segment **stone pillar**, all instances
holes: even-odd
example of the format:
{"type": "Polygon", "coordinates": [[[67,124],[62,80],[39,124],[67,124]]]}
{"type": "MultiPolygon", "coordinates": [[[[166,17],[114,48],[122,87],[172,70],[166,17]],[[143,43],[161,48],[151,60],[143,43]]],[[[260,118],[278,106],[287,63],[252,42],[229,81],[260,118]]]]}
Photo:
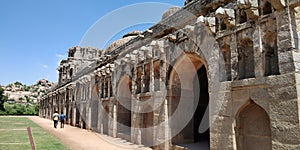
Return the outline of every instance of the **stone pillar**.
{"type": "Polygon", "coordinates": [[[292,35],[293,33],[293,31],[291,27],[291,19],[290,8],[288,7],[278,12],[277,13],[276,17],[277,25],[277,38],[278,54],[279,70],[280,74],[284,74],[292,72],[295,70],[295,66],[293,62],[293,58],[292,53],[294,48],[294,40],[292,35]]]}
{"type": "Polygon", "coordinates": [[[92,87],[93,87],[91,78],[90,76],[92,75],[87,75],[89,76],[87,84],[88,84],[87,89],[88,87],[87,94],[87,103],[89,103],[85,106],[87,106],[87,117],[86,115],[87,121],[87,129],[90,129],[88,130],[92,129],[92,122],[91,118],[92,120],[91,112],[92,112],[91,108],[93,103],[92,102],[92,87]]]}
{"type": "MultiPolygon", "coordinates": [[[[139,113],[135,113],[138,112],[139,108],[138,103],[137,105],[138,98],[136,97],[137,93],[137,84],[136,86],[137,80],[137,71],[138,71],[137,67],[137,63],[135,63],[133,68],[132,83],[132,93],[131,97],[132,101],[131,110],[134,110],[132,111],[131,112],[131,132],[131,142],[140,145],[141,143],[141,132],[140,128],[141,116],[139,113]]],[[[136,58],[138,61],[139,63],[138,57],[137,55],[136,58]]]]}
{"type": "Polygon", "coordinates": [[[142,68],[141,80],[140,78],[141,82],[141,93],[144,93],[145,91],[145,81],[144,83],[146,75],[145,70],[145,66],[143,63],[142,68]]]}
{"type": "Polygon", "coordinates": [[[133,74],[132,77],[133,75],[132,80],[132,95],[136,94],[137,88],[136,81],[137,83],[137,68],[138,67],[134,66],[133,70],[133,74]]]}
{"type": "Polygon", "coordinates": [[[84,92],[84,88],[82,83],[80,86],[81,87],[79,87],[81,92],[80,93],[80,99],[78,100],[79,106],[79,110],[78,108],[79,112],[79,116],[80,114],[79,121],[79,127],[82,128],[83,128],[83,122],[84,124],[83,120],[84,122],[83,117],[84,117],[83,114],[84,116],[83,111],[84,107],[83,109],[84,105],[83,104],[84,92]]]}
{"type": "Polygon", "coordinates": [[[232,80],[238,80],[238,59],[237,44],[238,43],[236,34],[234,34],[230,37],[233,39],[231,45],[230,44],[231,60],[231,74],[232,80]]]}
{"type": "Polygon", "coordinates": [[[105,76],[103,78],[103,83],[104,87],[102,87],[103,89],[103,96],[104,98],[107,97],[107,88],[106,87],[108,86],[106,80],[107,80],[105,76]]]}
{"type": "Polygon", "coordinates": [[[110,98],[110,93],[111,91],[110,92],[111,88],[110,90],[111,86],[110,82],[111,84],[110,80],[111,82],[111,77],[107,77],[109,78],[106,78],[107,82],[107,93],[106,97],[110,98]]]}
{"type": "Polygon", "coordinates": [[[150,92],[154,92],[154,79],[155,81],[154,76],[154,69],[153,60],[151,60],[150,63],[150,83],[149,90],[150,92]]]}
{"type": "Polygon", "coordinates": [[[116,128],[117,124],[117,119],[116,117],[117,113],[117,109],[116,105],[112,102],[110,102],[109,111],[110,109],[109,114],[109,136],[113,137],[117,137],[117,126],[116,128]]]}
{"type": "Polygon", "coordinates": [[[72,102],[72,107],[73,111],[71,112],[73,112],[72,119],[72,125],[75,126],[76,126],[76,115],[77,111],[76,106],[76,102],[74,102],[76,101],[72,102]]]}
{"type": "Polygon", "coordinates": [[[67,118],[67,123],[70,124],[71,124],[71,121],[72,117],[71,119],[72,114],[71,116],[72,108],[72,91],[71,93],[72,89],[70,87],[68,90],[68,102],[67,100],[68,106],[68,111],[67,109],[68,113],[68,116],[66,116],[67,118]]]}
{"type": "Polygon", "coordinates": [[[113,106],[113,137],[117,137],[117,106],[115,103],[113,106]]]}
{"type": "Polygon", "coordinates": [[[104,113],[103,115],[104,111],[103,113],[104,109],[102,103],[102,101],[98,100],[98,116],[97,120],[98,118],[97,123],[97,129],[102,135],[103,133],[103,125],[102,120],[104,113]]]}
{"type": "Polygon", "coordinates": [[[49,94],[49,103],[47,107],[48,107],[47,118],[50,119],[51,119],[52,113],[52,108],[54,104],[53,103],[52,94],[49,94]]]}
{"type": "MultiPolygon", "coordinates": [[[[168,101],[165,97],[166,95],[162,94],[164,95],[157,95],[154,103],[161,103],[161,99],[165,99],[163,101],[163,105],[160,106],[162,107],[161,111],[155,111],[153,112],[154,114],[153,122],[156,122],[153,124],[158,124],[163,122],[166,121],[165,126],[160,128],[156,128],[153,132],[153,144],[156,145],[155,148],[160,149],[169,149],[171,144],[170,141],[166,140],[171,136],[171,132],[168,121],[168,101]],[[158,144],[161,143],[163,144],[158,144]]],[[[162,93],[167,92],[166,85],[167,75],[167,71],[168,67],[166,62],[166,54],[163,52],[161,52],[160,55],[161,60],[160,61],[160,86],[160,90],[162,93]]],[[[156,105],[158,104],[153,104],[156,105]]]]}
{"type": "MultiPolygon", "coordinates": [[[[63,89],[65,90],[63,104],[63,112],[66,116],[68,109],[67,111],[68,99],[70,98],[66,97],[69,95],[67,93],[68,91],[66,87],[63,89]]],[[[67,123],[67,120],[66,121],[67,123]]]]}
{"type": "Polygon", "coordinates": [[[161,57],[160,64],[160,91],[162,91],[166,90],[165,87],[166,89],[165,85],[167,72],[166,57],[165,53],[161,53],[160,59],[161,57]]]}
{"type": "Polygon", "coordinates": [[[72,98],[72,110],[73,108],[72,114],[73,112],[72,117],[72,121],[71,121],[73,126],[76,126],[76,110],[77,112],[76,108],[77,96],[77,88],[79,87],[75,86],[74,86],[73,90],[72,88],[74,95],[73,93],[74,100],[74,102],[72,98]]]}
{"type": "Polygon", "coordinates": [[[260,23],[258,23],[257,22],[256,27],[253,33],[253,43],[254,59],[254,65],[255,77],[263,77],[264,75],[265,70],[264,67],[264,58],[262,50],[262,35],[263,37],[261,30],[260,23]]]}

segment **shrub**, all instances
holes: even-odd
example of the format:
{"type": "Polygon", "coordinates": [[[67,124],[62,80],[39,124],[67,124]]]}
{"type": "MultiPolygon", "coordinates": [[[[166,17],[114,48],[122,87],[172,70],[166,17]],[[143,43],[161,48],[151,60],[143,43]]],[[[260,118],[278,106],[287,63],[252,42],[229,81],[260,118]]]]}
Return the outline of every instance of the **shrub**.
{"type": "Polygon", "coordinates": [[[39,109],[39,105],[37,104],[28,104],[26,105],[21,103],[17,103],[13,104],[6,103],[4,104],[5,110],[5,111],[0,112],[0,115],[38,115],[39,109]]]}

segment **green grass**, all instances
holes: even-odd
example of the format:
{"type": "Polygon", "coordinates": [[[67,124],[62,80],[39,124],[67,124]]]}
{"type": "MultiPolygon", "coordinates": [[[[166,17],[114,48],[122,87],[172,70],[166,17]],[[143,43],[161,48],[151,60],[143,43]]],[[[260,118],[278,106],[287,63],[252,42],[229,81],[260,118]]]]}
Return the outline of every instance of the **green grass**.
{"type": "Polygon", "coordinates": [[[39,126],[27,118],[25,117],[12,117],[0,116],[0,150],[31,150],[31,146],[29,140],[27,129],[27,126],[31,128],[36,147],[37,150],[68,150],[68,148],[63,145],[60,141],[50,134],[48,133],[39,126]]]}

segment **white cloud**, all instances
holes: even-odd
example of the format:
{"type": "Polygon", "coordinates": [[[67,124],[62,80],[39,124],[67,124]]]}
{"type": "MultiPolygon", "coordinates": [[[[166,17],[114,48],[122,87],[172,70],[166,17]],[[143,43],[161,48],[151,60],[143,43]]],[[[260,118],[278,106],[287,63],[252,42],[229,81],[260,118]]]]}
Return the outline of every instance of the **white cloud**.
{"type": "Polygon", "coordinates": [[[43,68],[46,69],[49,67],[47,65],[43,65],[43,68]]]}

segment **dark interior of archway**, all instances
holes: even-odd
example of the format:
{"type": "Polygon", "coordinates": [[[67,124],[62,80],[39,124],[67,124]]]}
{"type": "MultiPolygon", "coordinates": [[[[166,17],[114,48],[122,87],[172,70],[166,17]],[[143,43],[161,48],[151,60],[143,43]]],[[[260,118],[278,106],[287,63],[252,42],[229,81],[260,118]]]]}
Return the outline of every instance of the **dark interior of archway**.
{"type": "Polygon", "coordinates": [[[120,84],[120,86],[118,90],[120,92],[120,96],[118,100],[121,103],[118,103],[117,109],[118,109],[117,113],[118,113],[117,117],[118,125],[118,132],[130,135],[131,131],[131,102],[132,86],[132,82],[130,78],[128,77],[129,78],[124,78],[120,84]]]}
{"type": "Polygon", "coordinates": [[[119,132],[130,135],[131,127],[131,110],[130,110],[125,107],[121,105],[123,104],[119,104],[118,107],[118,113],[117,117],[118,123],[118,132],[119,132]]]}
{"type": "Polygon", "coordinates": [[[195,100],[195,104],[196,110],[193,117],[194,121],[194,142],[205,142],[209,143],[209,129],[208,129],[203,133],[199,133],[199,127],[201,122],[209,122],[209,117],[204,117],[208,119],[203,119],[204,114],[206,110],[208,107],[209,98],[208,89],[208,82],[206,70],[205,66],[203,66],[197,71],[197,75],[195,75],[194,80],[194,85],[193,87],[195,95],[194,94],[195,100]],[[197,98],[198,100],[198,104],[196,104],[197,102],[197,98]],[[197,79],[198,77],[198,81],[197,79]]]}

